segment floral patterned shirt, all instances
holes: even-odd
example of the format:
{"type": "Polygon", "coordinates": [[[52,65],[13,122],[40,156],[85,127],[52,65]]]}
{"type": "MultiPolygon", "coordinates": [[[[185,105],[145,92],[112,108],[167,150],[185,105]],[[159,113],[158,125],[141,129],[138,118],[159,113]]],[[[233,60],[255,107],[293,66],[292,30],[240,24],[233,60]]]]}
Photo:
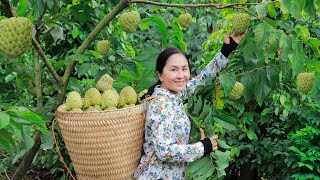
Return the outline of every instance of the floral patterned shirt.
{"type": "Polygon", "coordinates": [[[210,76],[215,77],[218,72],[227,65],[228,59],[218,52],[210,63],[203,69],[199,75],[189,81],[185,90],[176,95],[169,91],[158,86],[156,87],[152,96],[157,96],[148,102],[148,107],[146,115],[145,132],[144,153],[141,158],[139,166],[134,175],[135,180],[140,173],[139,180],[155,180],[159,179],[166,180],[180,180],[186,178],[185,170],[186,168],[187,162],[191,162],[202,157],[204,153],[203,143],[199,142],[192,144],[188,143],[191,125],[183,106],[183,99],[187,98],[187,90],[189,95],[193,93],[198,85],[204,85],[206,78],[210,76]],[[154,154],[148,164],[146,164],[147,161],[152,154],[155,149],[154,154]],[[144,164],[146,167],[142,170],[144,164]]]}

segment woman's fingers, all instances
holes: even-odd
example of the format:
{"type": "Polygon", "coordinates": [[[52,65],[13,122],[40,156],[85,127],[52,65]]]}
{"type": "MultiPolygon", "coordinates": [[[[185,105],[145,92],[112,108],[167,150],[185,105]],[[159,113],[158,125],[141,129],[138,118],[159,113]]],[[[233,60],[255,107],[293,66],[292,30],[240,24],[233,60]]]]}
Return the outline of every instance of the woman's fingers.
{"type": "Polygon", "coordinates": [[[201,127],[200,130],[200,138],[201,140],[205,139],[205,136],[204,131],[201,127]]]}
{"type": "Polygon", "coordinates": [[[230,37],[229,39],[231,31],[232,30],[228,30],[228,31],[225,36],[224,39],[224,43],[229,44],[230,44],[230,37]]]}
{"type": "Polygon", "coordinates": [[[236,37],[233,33],[232,37],[234,41],[238,44],[240,43],[243,38],[244,38],[247,33],[247,31],[245,31],[245,32],[237,36],[236,37]]]}
{"type": "Polygon", "coordinates": [[[218,137],[218,135],[215,135],[210,138],[212,146],[213,151],[217,150],[218,148],[218,144],[216,140],[218,137]]]}

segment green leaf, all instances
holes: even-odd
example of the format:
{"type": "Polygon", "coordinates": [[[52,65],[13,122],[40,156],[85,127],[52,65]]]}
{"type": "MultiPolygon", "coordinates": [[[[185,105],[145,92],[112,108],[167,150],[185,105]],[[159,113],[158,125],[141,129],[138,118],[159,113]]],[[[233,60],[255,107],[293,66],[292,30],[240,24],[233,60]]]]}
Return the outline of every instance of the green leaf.
{"type": "Polygon", "coordinates": [[[292,42],[292,53],[289,54],[289,58],[293,66],[293,76],[294,76],[300,72],[302,72],[304,68],[304,64],[306,60],[307,59],[303,48],[302,43],[298,42],[299,41],[296,41],[292,42]]]}
{"type": "Polygon", "coordinates": [[[197,99],[197,100],[194,106],[194,109],[192,113],[193,116],[199,116],[199,114],[202,109],[202,103],[203,105],[202,100],[202,98],[200,97],[198,98],[197,99]]]}
{"type": "MultiPolygon", "coordinates": [[[[254,43],[251,39],[252,38],[245,38],[245,42],[243,44],[242,52],[244,57],[245,63],[247,63],[251,62],[254,58],[253,58],[255,55],[256,47],[254,43]]],[[[248,34],[245,36],[249,36],[249,34],[248,34]]]]}
{"type": "Polygon", "coordinates": [[[241,77],[241,82],[244,86],[245,87],[246,87],[244,91],[244,94],[243,95],[246,100],[246,101],[250,99],[254,94],[255,91],[254,91],[256,83],[256,78],[254,73],[250,71],[246,71],[241,77]]]}
{"type": "Polygon", "coordinates": [[[29,111],[23,111],[20,109],[12,109],[8,110],[8,112],[11,112],[15,113],[16,116],[29,122],[34,123],[35,123],[40,126],[40,127],[39,131],[40,129],[43,133],[46,129],[46,125],[45,123],[39,115],[33,112],[29,111]]]}
{"type": "Polygon", "coordinates": [[[307,44],[311,47],[314,52],[316,57],[319,58],[320,56],[320,40],[316,38],[312,38],[314,37],[310,38],[309,38],[307,42],[307,44]]]}
{"type": "Polygon", "coordinates": [[[46,133],[42,133],[41,136],[41,142],[42,142],[41,146],[42,150],[46,150],[51,149],[54,147],[54,141],[52,133],[48,132],[46,133]]]}
{"type": "Polygon", "coordinates": [[[261,112],[261,116],[264,116],[268,114],[272,109],[270,108],[266,108],[261,112]]]}
{"type": "Polygon", "coordinates": [[[260,23],[256,28],[254,31],[255,35],[254,40],[257,49],[261,49],[261,48],[263,49],[267,44],[269,40],[270,32],[271,34],[271,29],[272,27],[267,25],[263,23],[260,23]]]}
{"type": "Polygon", "coordinates": [[[292,42],[291,38],[290,38],[282,31],[280,31],[280,39],[279,46],[281,49],[281,59],[282,61],[286,61],[288,58],[289,53],[291,52],[291,47],[293,46],[290,46],[292,42]]]}
{"type": "Polygon", "coordinates": [[[19,16],[25,16],[26,13],[28,9],[27,0],[19,0],[18,6],[16,10],[16,11],[19,16]]]}
{"type": "Polygon", "coordinates": [[[55,1],[51,0],[45,0],[46,3],[49,9],[51,9],[54,5],[55,1]]]}
{"type": "Polygon", "coordinates": [[[196,175],[194,174],[201,169],[206,166],[210,163],[211,159],[209,155],[207,155],[199,159],[189,163],[187,167],[187,170],[188,174],[191,174],[191,177],[196,175]]]}
{"type": "Polygon", "coordinates": [[[279,0],[280,4],[280,8],[283,13],[284,14],[290,13],[289,12],[289,11],[291,8],[292,4],[292,0],[279,0]]]}
{"type": "Polygon", "coordinates": [[[227,149],[231,149],[231,146],[227,145],[225,141],[223,140],[218,139],[216,140],[218,144],[219,149],[220,148],[227,149]]]}
{"type": "Polygon", "coordinates": [[[286,101],[286,96],[282,95],[280,95],[280,102],[282,106],[284,106],[286,101]]]}
{"type": "Polygon", "coordinates": [[[315,5],[314,0],[306,0],[305,9],[304,8],[305,12],[306,12],[310,15],[312,19],[315,19],[317,17],[315,5]]]}
{"type": "Polygon", "coordinates": [[[246,133],[249,139],[252,140],[258,140],[258,139],[257,135],[253,132],[251,131],[247,131],[246,133]]]}
{"type": "Polygon", "coordinates": [[[26,147],[24,147],[27,151],[31,149],[32,148],[34,144],[34,140],[30,135],[26,134],[24,130],[22,130],[21,133],[23,140],[24,146],[26,147]]]}
{"type": "Polygon", "coordinates": [[[208,100],[205,100],[202,112],[201,113],[198,118],[201,120],[204,120],[211,111],[211,107],[212,108],[207,101],[208,100]]]}
{"type": "Polygon", "coordinates": [[[263,102],[264,98],[268,95],[271,90],[271,88],[270,81],[268,80],[266,71],[262,69],[261,69],[257,71],[256,74],[257,83],[255,87],[255,95],[257,99],[257,102],[261,105],[263,102]]]}
{"type": "Polygon", "coordinates": [[[219,118],[215,116],[213,118],[215,122],[219,123],[222,127],[228,130],[237,130],[239,129],[236,124],[235,126],[234,123],[230,123],[230,119],[228,118],[224,118],[226,117],[221,116],[219,118]],[[222,119],[220,118],[222,117],[222,119]]]}
{"type": "Polygon", "coordinates": [[[277,14],[277,12],[275,8],[274,3],[269,3],[267,6],[267,11],[271,17],[275,17],[277,14]]]}
{"type": "Polygon", "coordinates": [[[1,133],[0,140],[0,147],[3,147],[7,153],[11,156],[13,156],[13,154],[14,154],[12,150],[15,146],[14,140],[9,132],[4,129],[0,129],[0,135],[1,133]]]}
{"type": "Polygon", "coordinates": [[[261,3],[259,3],[256,7],[255,5],[256,11],[259,17],[265,17],[267,13],[267,3],[263,2],[261,3]]]}
{"type": "Polygon", "coordinates": [[[306,61],[306,65],[309,71],[313,71],[320,72],[320,61],[314,60],[308,60],[310,61],[306,61]]]}
{"type": "Polygon", "coordinates": [[[219,74],[219,80],[224,89],[224,92],[227,97],[229,93],[230,93],[234,86],[235,82],[235,75],[231,73],[227,72],[221,72],[223,73],[219,74]]]}
{"type": "Polygon", "coordinates": [[[56,26],[53,28],[54,29],[50,31],[50,33],[55,42],[59,40],[65,40],[64,35],[63,28],[59,26],[56,26]]]}
{"type": "Polygon", "coordinates": [[[5,82],[7,83],[13,80],[17,75],[17,74],[18,73],[14,72],[10,74],[5,77],[5,82]]]}
{"type": "Polygon", "coordinates": [[[10,122],[10,117],[7,113],[3,112],[0,112],[0,129],[1,129],[7,126],[10,122]]]}
{"type": "Polygon", "coordinates": [[[82,64],[81,64],[79,68],[77,73],[79,77],[80,76],[88,74],[88,72],[91,66],[91,63],[84,63],[82,64]]]}
{"type": "Polygon", "coordinates": [[[73,39],[76,39],[78,37],[79,33],[79,29],[76,27],[74,27],[72,31],[72,35],[73,39]]]}
{"type": "Polygon", "coordinates": [[[301,37],[304,43],[305,42],[306,42],[310,36],[310,33],[308,27],[298,24],[295,28],[299,38],[300,37],[301,37]]]}

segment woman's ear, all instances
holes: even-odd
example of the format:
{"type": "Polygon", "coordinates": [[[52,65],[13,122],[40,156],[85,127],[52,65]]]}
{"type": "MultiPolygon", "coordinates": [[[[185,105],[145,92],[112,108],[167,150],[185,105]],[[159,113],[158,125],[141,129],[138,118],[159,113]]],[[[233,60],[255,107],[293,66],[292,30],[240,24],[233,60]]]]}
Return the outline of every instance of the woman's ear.
{"type": "Polygon", "coordinates": [[[159,80],[162,81],[161,77],[161,73],[157,71],[157,73],[156,74],[159,80]]]}

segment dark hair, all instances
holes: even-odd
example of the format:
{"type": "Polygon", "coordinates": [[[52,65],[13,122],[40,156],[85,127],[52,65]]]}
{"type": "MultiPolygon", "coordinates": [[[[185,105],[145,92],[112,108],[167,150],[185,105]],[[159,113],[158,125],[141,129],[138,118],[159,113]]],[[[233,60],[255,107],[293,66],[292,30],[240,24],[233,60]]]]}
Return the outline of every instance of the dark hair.
{"type": "MultiPolygon", "coordinates": [[[[163,71],[163,69],[166,64],[166,63],[170,56],[174,55],[175,54],[181,54],[185,56],[188,62],[189,67],[190,67],[190,63],[188,58],[186,54],[177,48],[175,48],[169,47],[162,51],[157,58],[156,65],[156,72],[162,73],[163,71]]],[[[147,96],[151,96],[153,93],[156,86],[161,84],[161,82],[159,79],[157,82],[150,87],[149,86],[148,92],[140,99],[144,99],[147,96]]]]}

